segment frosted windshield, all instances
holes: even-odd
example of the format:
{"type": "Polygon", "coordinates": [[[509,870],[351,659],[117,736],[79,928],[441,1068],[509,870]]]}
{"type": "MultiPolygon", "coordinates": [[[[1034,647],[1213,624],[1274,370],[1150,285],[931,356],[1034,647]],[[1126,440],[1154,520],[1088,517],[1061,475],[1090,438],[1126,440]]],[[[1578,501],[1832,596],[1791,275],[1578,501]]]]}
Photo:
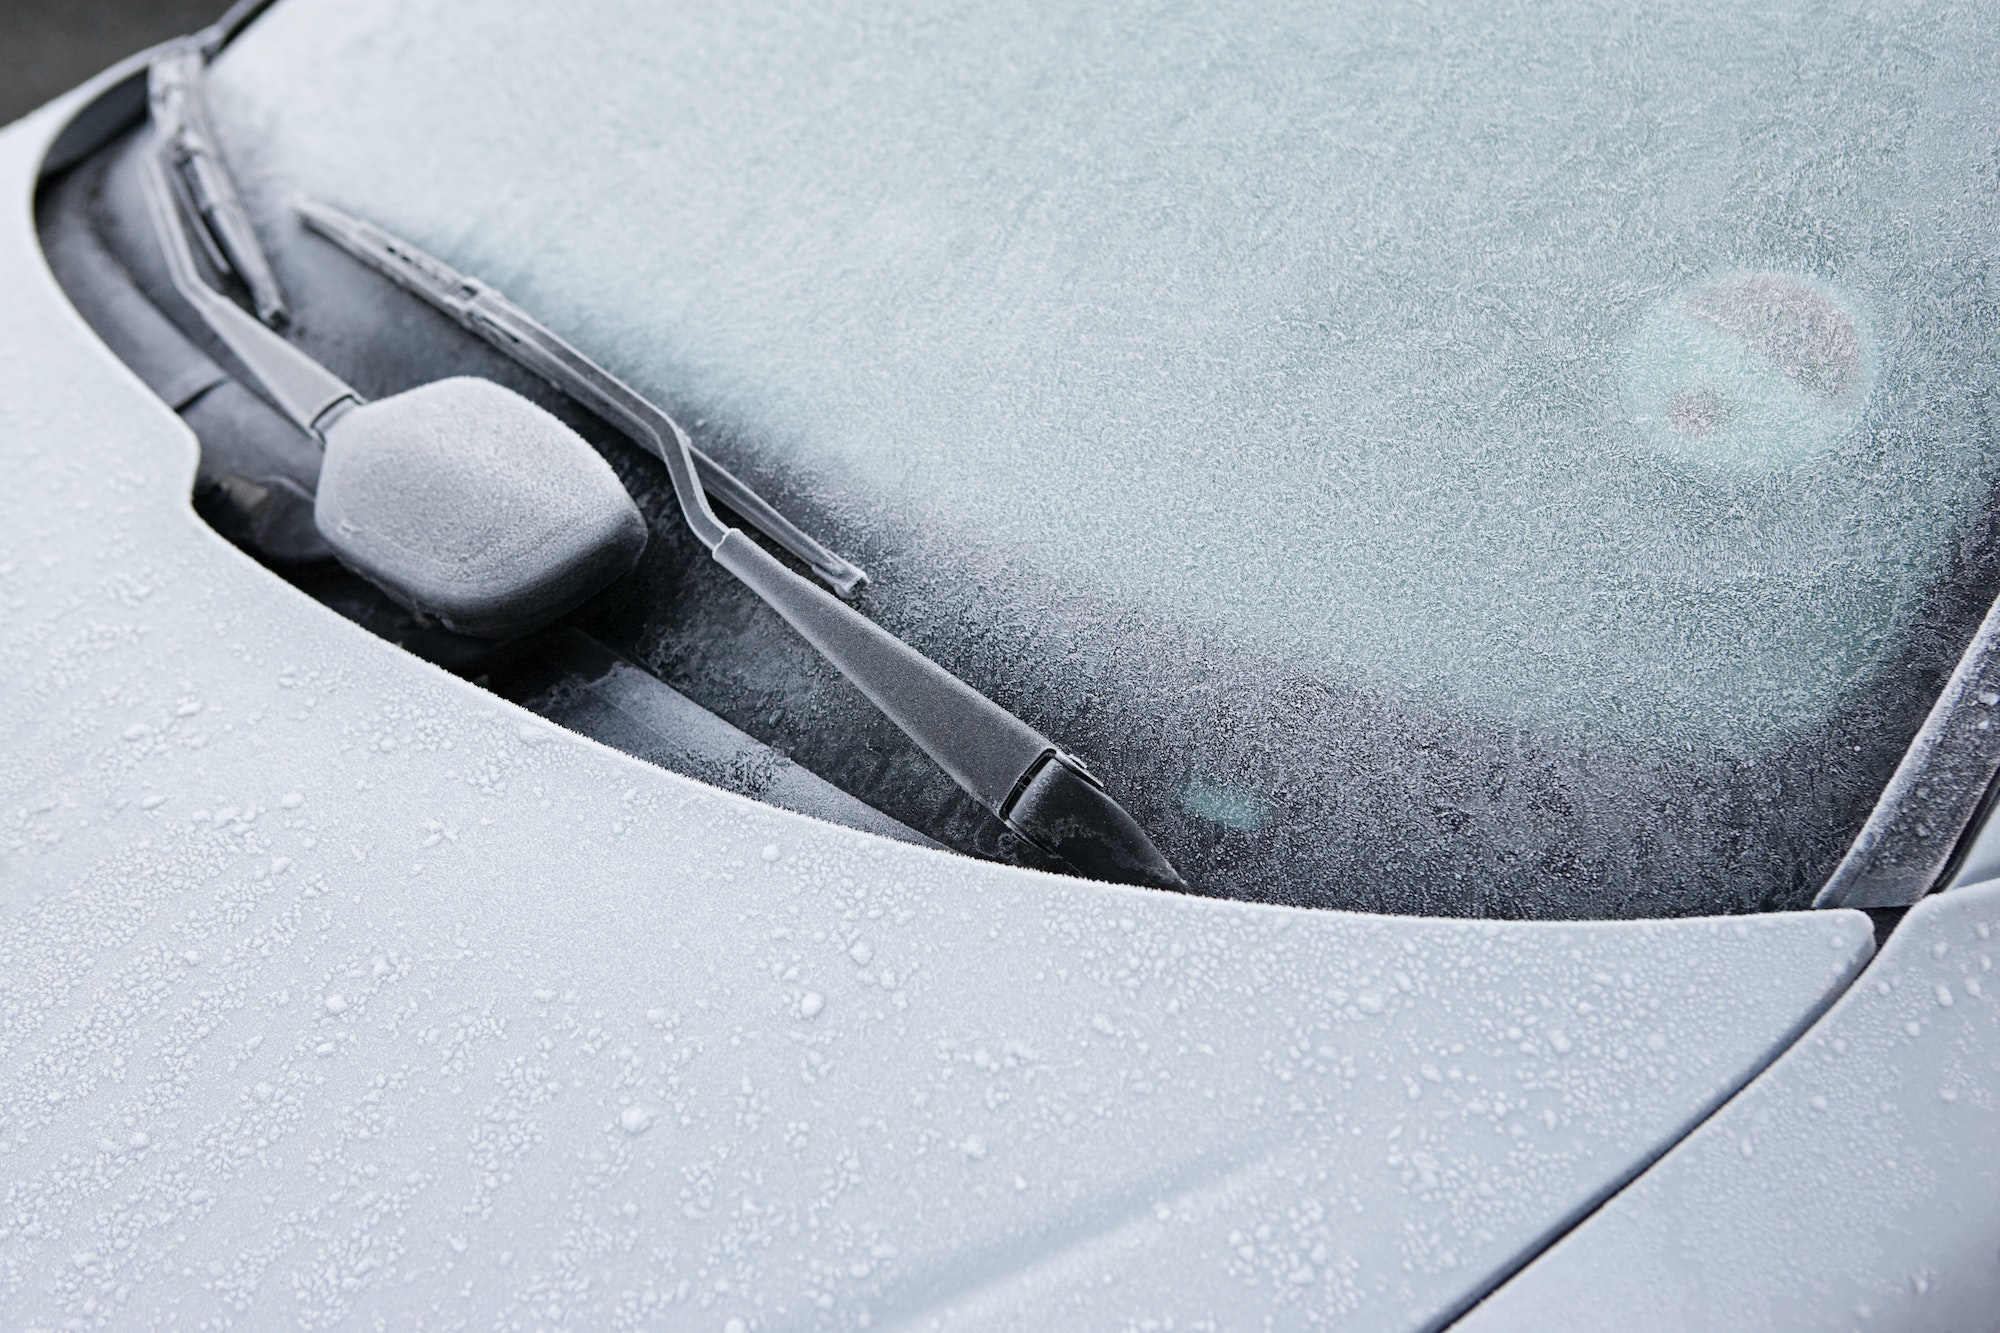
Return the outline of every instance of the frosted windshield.
{"type": "MultiPolygon", "coordinates": [[[[1816,832],[1778,859],[1824,869],[1970,626],[1941,590],[1979,556],[1992,471],[1996,318],[1987,256],[2000,229],[2000,39],[1989,10],[1686,7],[1655,13],[1242,6],[1135,14],[1107,6],[928,10],[871,3],[700,5],[290,2],[254,26],[216,67],[214,97],[232,150],[267,201],[303,189],[369,215],[505,290],[608,364],[809,492],[842,539],[862,545],[898,615],[965,650],[1060,664],[1077,708],[1190,717],[1186,735],[1228,730],[1228,762],[1178,759],[1170,781],[1188,818],[1246,831],[1283,822],[1302,784],[1321,783],[1360,839],[1458,839],[1464,821],[1536,819],[1534,800],[1481,796],[1491,771],[1550,770],[1568,795],[1538,816],[1570,825],[1631,817],[1599,784],[1685,762],[1673,791],[1752,764],[1867,767],[1809,813],[1816,832]],[[1452,782],[1380,777],[1412,751],[1446,751],[1452,782]],[[1301,734],[1300,691],[1339,705],[1301,734]]],[[[1699,817],[1777,828],[1786,800],[1760,780],[1699,817]]],[[[1690,851],[1726,880],[1730,854],[1713,838],[1690,851]]],[[[1612,862],[1625,834],[1576,834],[1612,862]]]]}

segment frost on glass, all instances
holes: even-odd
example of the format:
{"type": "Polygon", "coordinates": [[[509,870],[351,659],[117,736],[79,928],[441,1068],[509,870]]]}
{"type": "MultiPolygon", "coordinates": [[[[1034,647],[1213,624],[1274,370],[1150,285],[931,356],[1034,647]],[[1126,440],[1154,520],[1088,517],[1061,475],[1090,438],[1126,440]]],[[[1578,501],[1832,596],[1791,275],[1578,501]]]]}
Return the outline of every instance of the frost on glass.
{"type": "Polygon", "coordinates": [[[1108,772],[1184,870],[1256,896],[1447,912],[1620,914],[1804,903],[1853,833],[1993,584],[1985,542],[1996,322],[1986,264],[2000,209],[1995,23],[1981,7],[1681,7],[1666,13],[1353,7],[1148,12],[775,4],[712,9],[301,3],[264,19],[217,67],[217,114],[267,218],[297,188],[366,213],[507,290],[635,383],[678,405],[713,449],[808,495],[813,520],[878,573],[871,609],[1108,772]]]}

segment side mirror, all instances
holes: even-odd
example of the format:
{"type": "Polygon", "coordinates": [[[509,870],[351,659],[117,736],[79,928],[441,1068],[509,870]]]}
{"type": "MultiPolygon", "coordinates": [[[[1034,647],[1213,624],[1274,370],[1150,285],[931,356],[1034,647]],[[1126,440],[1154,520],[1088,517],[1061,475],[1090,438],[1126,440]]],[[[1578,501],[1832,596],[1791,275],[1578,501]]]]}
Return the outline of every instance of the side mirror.
{"type": "Polygon", "coordinates": [[[341,562],[403,604],[462,634],[493,638],[516,636],[549,623],[630,569],[647,543],[647,525],[611,468],[580,436],[542,409],[502,386],[480,379],[452,377],[347,410],[321,425],[326,448],[314,509],[315,524],[341,562]]]}

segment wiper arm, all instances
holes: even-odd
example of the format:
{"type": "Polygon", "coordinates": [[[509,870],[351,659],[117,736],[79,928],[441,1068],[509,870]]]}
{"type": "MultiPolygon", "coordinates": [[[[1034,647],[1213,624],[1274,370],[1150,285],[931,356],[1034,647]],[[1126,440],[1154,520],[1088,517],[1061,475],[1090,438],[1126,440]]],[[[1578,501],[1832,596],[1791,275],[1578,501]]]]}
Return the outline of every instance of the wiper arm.
{"type": "Polygon", "coordinates": [[[206,60],[202,46],[192,42],[156,57],[149,71],[149,92],[155,124],[171,127],[164,137],[164,154],[191,215],[201,221],[200,240],[219,270],[235,273],[245,285],[259,320],[276,329],[289,318],[286,300],[271,265],[255,235],[233,181],[217,149],[202,90],[206,60]]]}
{"type": "Polygon", "coordinates": [[[1083,765],[1039,732],[850,607],[798,575],[714,514],[703,491],[691,441],[671,417],[486,284],[453,269],[386,231],[318,203],[296,204],[309,226],[434,305],[629,434],[666,463],[679,507],[690,529],[713,557],[784,618],[959,785],[1023,838],[1092,877],[1182,890],[1188,886],[1130,815],[1083,765]]]}
{"type": "Polygon", "coordinates": [[[278,409],[315,440],[322,440],[324,424],[345,407],[361,403],[356,391],[213,288],[201,276],[176,207],[171,175],[183,126],[179,118],[187,102],[176,93],[185,86],[178,71],[169,67],[171,56],[153,65],[154,140],[142,150],[140,163],[147,207],[175,290],[249,374],[251,380],[278,409]]]}
{"type": "MultiPolygon", "coordinates": [[[[490,286],[467,276],[374,225],[308,199],[293,203],[309,228],[632,433],[673,472],[685,451],[704,491],[805,564],[843,598],[853,598],[867,579],[865,571],[805,533],[732,473],[686,439],[668,443],[678,428],[631,390],[563,343],[490,286]]],[[[690,510],[689,494],[676,476],[674,489],[689,523],[711,549],[720,538],[721,525],[700,501],[690,510]]]]}

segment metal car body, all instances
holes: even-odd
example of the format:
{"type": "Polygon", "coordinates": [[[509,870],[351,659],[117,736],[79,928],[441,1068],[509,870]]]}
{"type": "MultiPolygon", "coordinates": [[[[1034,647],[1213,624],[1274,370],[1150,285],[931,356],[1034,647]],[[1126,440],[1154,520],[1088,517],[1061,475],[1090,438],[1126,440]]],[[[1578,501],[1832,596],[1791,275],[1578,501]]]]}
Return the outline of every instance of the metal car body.
{"type": "MultiPolygon", "coordinates": [[[[712,1327],[1508,1327],[1992,1327],[1999,1305],[2000,887],[1977,840],[1885,936],[1857,907],[1597,922],[1426,917],[1202,897],[1083,880],[895,840],[726,792],[565,730],[340,618],[221,538],[189,504],[198,448],[187,426],[95,334],[52,275],[35,226],[37,188],[132,123],[145,67],[133,61],[0,132],[0,737],[0,1304],[19,1327],[247,1323],[712,1327]]],[[[1939,715],[1974,747],[1982,677],[1966,676],[1939,715]]]]}

